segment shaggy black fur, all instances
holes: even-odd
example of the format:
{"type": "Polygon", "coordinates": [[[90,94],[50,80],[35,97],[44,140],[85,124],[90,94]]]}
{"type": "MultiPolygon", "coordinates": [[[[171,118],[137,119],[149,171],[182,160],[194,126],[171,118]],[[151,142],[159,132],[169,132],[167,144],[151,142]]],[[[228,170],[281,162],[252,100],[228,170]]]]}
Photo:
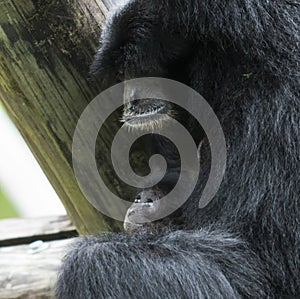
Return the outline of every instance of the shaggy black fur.
{"type": "Polygon", "coordinates": [[[300,161],[300,109],[299,76],[300,59],[299,48],[300,5],[297,0],[270,1],[266,0],[132,0],[109,19],[103,31],[100,49],[91,70],[105,78],[108,85],[115,83],[117,78],[121,79],[142,76],[163,76],[184,82],[199,92],[212,106],[222,125],[228,146],[228,164],[224,180],[218,193],[211,203],[204,209],[197,209],[200,193],[200,187],[182,208],[181,215],[184,229],[176,230],[171,227],[163,231],[133,234],[110,234],[99,237],[84,237],[80,239],[65,259],[57,284],[56,297],[60,299],[89,298],[229,298],[300,298],[300,185],[299,181],[300,161]]]}

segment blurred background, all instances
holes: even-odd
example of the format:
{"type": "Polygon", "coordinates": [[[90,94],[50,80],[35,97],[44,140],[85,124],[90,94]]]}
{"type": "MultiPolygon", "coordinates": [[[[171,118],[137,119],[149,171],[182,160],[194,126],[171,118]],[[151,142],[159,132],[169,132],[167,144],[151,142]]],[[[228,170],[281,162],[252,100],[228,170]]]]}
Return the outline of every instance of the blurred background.
{"type": "Polygon", "coordinates": [[[55,192],[20,134],[14,125],[10,120],[4,109],[0,103],[0,219],[15,217],[35,217],[66,214],[65,210],[55,192]]]}

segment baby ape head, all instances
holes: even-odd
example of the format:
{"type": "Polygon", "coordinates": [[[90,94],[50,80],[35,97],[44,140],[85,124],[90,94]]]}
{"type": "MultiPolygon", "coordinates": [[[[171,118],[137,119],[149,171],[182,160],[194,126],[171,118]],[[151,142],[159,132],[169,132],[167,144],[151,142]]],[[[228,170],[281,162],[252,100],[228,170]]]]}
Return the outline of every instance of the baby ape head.
{"type": "Polygon", "coordinates": [[[125,218],[124,223],[124,227],[125,231],[130,232],[142,231],[152,229],[155,224],[150,221],[156,214],[159,208],[160,203],[159,200],[162,194],[160,190],[151,189],[147,189],[140,192],[136,197],[134,202],[127,212],[125,218]]]}
{"type": "Polygon", "coordinates": [[[161,220],[152,222],[152,219],[155,218],[158,212],[161,207],[162,201],[161,203],[160,198],[164,196],[163,188],[153,188],[141,191],[136,197],[134,202],[128,210],[125,217],[124,224],[124,230],[130,233],[141,232],[154,231],[158,231],[167,227],[171,225],[179,227],[180,223],[180,217],[181,211],[180,209],[175,212],[171,215],[161,220]]]}

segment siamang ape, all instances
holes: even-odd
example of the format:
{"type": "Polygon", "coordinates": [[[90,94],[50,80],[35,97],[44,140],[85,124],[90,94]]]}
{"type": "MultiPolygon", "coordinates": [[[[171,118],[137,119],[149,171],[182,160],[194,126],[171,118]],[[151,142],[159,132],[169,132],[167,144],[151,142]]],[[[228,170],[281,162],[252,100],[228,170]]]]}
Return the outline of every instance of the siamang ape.
{"type": "MultiPolygon", "coordinates": [[[[146,213],[148,207],[166,191],[162,188],[141,191],[126,217],[124,233],[108,234],[80,238],[65,258],[56,286],[56,297],[61,299],[88,298],[229,298],[300,298],[300,185],[299,181],[300,161],[300,108],[299,75],[300,60],[299,45],[300,6],[297,0],[270,1],[266,0],[130,0],[117,9],[108,19],[102,33],[101,44],[91,69],[103,79],[103,85],[111,85],[123,79],[147,76],[156,76],[175,79],[188,85],[204,96],[218,116],[226,137],[228,156],[226,172],[220,189],[209,205],[202,209],[198,208],[201,186],[196,190],[178,212],[156,223],[140,225],[134,215],[146,213]]],[[[143,116],[150,106],[153,118],[163,121],[163,114],[172,109],[158,101],[147,100],[125,108],[123,118],[130,125],[147,127],[152,118],[143,116]]],[[[194,133],[196,139],[205,145],[205,138],[192,120],[185,123],[194,133]]],[[[167,143],[161,142],[163,148],[169,147],[167,143]]]]}

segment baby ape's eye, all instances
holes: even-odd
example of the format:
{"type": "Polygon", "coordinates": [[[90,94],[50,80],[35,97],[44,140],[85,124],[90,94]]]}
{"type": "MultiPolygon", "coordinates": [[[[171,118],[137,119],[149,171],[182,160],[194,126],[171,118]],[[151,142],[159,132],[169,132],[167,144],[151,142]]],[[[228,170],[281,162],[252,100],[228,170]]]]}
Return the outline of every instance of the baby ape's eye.
{"type": "Polygon", "coordinates": [[[153,200],[151,198],[147,198],[145,204],[146,202],[146,206],[148,207],[151,207],[153,204],[153,200]]]}
{"type": "Polygon", "coordinates": [[[141,196],[139,195],[137,195],[135,199],[134,203],[140,203],[141,201],[141,196]]]}

